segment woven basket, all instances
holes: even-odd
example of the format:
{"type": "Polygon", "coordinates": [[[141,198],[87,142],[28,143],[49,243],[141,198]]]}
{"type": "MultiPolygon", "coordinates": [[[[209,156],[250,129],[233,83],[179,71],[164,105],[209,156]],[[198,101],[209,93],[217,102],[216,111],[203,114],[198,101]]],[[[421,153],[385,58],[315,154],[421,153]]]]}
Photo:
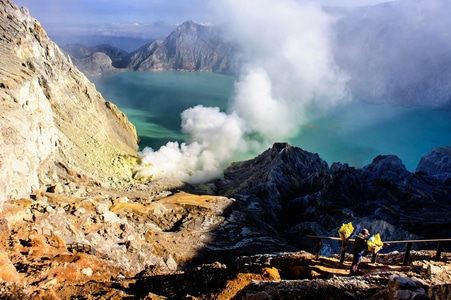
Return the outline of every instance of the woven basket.
{"type": "Polygon", "coordinates": [[[382,248],[382,246],[372,246],[368,245],[368,251],[373,252],[371,253],[375,253],[379,252],[382,248]]]}
{"type": "Polygon", "coordinates": [[[354,230],[354,228],[351,222],[350,222],[346,224],[343,223],[339,230],[339,235],[342,240],[348,240],[354,230]]]}
{"type": "Polygon", "coordinates": [[[340,239],[345,240],[349,239],[349,238],[351,234],[345,234],[341,232],[339,232],[339,235],[340,239]]]}

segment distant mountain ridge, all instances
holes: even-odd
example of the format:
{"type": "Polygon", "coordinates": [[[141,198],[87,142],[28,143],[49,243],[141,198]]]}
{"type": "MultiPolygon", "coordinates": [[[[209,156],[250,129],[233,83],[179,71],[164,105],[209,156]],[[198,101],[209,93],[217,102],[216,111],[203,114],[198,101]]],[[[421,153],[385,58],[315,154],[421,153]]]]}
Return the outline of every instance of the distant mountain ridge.
{"type": "Polygon", "coordinates": [[[205,26],[197,24],[191,21],[187,21],[181,25],[165,39],[154,41],[145,45],[125,58],[118,66],[137,71],[164,70],[207,71],[226,73],[230,73],[236,71],[238,66],[235,59],[238,46],[224,40],[221,28],[217,26],[205,26]]]}
{"type": "Polygon", "coordinates": [[[129,53],[119,48],[112,46],[108,44],[103,44],[97,45],[90,47],[80,44],[70,44],[60,48],[69,53],[74,58],[81,59],[91,55],[96,52],[100,52],[104,53],[111,58],[112,62],[116,62],[122,60],[129,53]]]}
{"type": "Polygon", "coordinates": [[[62,50],[69,54],[73,62],[85,75],[90,76],[102,75],[114,73],[120,70],[114,66],[128,55],[126,51],[110,45],[103,44],[90,47],[80,44],[69,44],[61,48],[62,50]]]}
{"type": "Polygon", "coordinates": [[[128,53],[134,51],[143,45],[155,39],[134,38],[130,37],[110,36],[87,36],[79,35],[73,36],[67,35],[63,36],[55,35],[50,35],[50,38],[62,48],[66,48],[67,46],[76,44],[85,46],[89,48],[94,47],[98,45],[110,45],[117,48],[122,49],[128,53]]]}
{"type": "MultiPolygon", "coordinates": [[[[451,4],[444,0],[422,1],[412,1],[401,0],[367,7],[324,8],[326,12],[338,18],[332,29],[335,37],[332,43],[334,58],[337,65],[343,72],[349,75],[348,89],[351,97],[371,103],[388,103],[407,106],[424,106],[451,109],[451,43],[449,37],[451,30],[451,20],[445,15],[451,8],[451,4]]],[[[167,38],[150,42],[119,60],[115,60],[112,54],[99,48],[98,51],[106,53],[112,60],[112,66],[122,69],[137,71],[171,70],[200,71],[227,73],[237,73],[240,67],[240,46],[226,40],[221,26],[204,26],[188,21],[179,26],[167,38]]],[[[83,72],[89,67],[86,63],[108,63],[103,59],[90,59],[86,62],[73,61],[83,72]]],[[[114,68],[103,65],[90,68],[100,72],[104,69],[108,72],[119,71],[114,68]]]]}
{"type": "Polygon", "coordinates": [[[170,70],[196,71],[226,73],[238,73],[239,63],[237,59],[238,45],[225,41],[221,27],[217,26],[206,26],[187,21],[179,26],[166,39],[152,41],[148,43],[131,53],[110,45],[104,44],[90,47],[79,44],[68,44],[62,47],[71,57],[75,65],[88,75],[97,75],[106,74],[123,70],[143,71],[170,70]],[[110,63],[107,57],[111,59],[110,63]]]}

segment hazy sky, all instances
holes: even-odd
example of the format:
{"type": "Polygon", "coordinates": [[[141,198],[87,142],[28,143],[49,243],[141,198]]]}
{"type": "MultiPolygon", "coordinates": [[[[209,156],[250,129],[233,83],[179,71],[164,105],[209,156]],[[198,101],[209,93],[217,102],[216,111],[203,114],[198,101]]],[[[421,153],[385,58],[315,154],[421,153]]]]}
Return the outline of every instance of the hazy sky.
{"type": "MultiPolygon", "coordinates": [[[[106,35],[124,35],[156,38],[151,34],[166,36],[174,26],[188,20],[192,20],[198,23],[217,23],[220,19],[217,1],[207,0],[102,0],[80,0],[72,1],[50,0],[12,0],[16,5],[28,7],[32,16],[39,20],[49,34],[98,33],[106,35]]],[[[348,6],[373,5],[388,0],[318,0],[313,2],[325,5],[348,6]]]]}

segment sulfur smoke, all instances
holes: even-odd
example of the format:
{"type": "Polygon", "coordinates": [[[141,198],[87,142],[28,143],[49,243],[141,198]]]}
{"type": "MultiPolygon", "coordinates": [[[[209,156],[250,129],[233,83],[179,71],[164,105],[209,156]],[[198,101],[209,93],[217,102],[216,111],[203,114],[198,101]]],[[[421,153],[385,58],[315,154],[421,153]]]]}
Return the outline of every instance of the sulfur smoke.
{"type": "Polygon", "coordinates": [[[182,113],[182,131],[190,137],[185,143],[170,142],[156,151],[146,147],[141,154],[141,163],[136,170],[138,176],[157,178],[166,177],[174,177],[187,182],[200,182],[220,175],[224,166],[236,157],[245,153],[257,153],[269,147],[276,141],[284,141],[297,134],[301,127],[305,123],[310,111],[333,107],[345,99],[346,76],[339,71],[333,60],[330,44],[331,27],[335,20],[323,11],[318,5],[292,0],[277,1],[267,0],[225,0],[217,3],[225,21],[227,36],[230,40],[238,43],[243,51],[243,67],[236,83],[233,98],[228,112],[221,112],[219,108],[198,106],[188,109],[182,113]]]}

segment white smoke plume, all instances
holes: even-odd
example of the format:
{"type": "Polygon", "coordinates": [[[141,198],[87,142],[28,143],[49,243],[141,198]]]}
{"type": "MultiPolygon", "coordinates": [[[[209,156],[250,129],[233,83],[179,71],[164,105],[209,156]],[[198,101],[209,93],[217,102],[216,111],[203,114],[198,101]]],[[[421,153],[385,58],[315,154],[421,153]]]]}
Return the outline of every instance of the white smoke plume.
{"type": "Polygon", "coordinates": [[[213,178],[219,174],[224,162],[229,161],[235,152],[239,150],[243,145],[244,121],[234,113],[230,114],[223,113],[216,107],[204,107],[199,105],[193,108],[189,108],[182,113],[182,130],[190,136],[189,142],[180,144],[177,142],[169,142],[156,151],[150,148],[145,148],[141,154],[141,163],[137,170],[139,176],[155,178],[170,177],[174,177],[187,182],[200,182],[203,180],[213,178]]]}
{"type": "Polygon", "coordinates": [[[182,130],[191,137],[186,143],[170,142],[156,151],[147,147],[141,154],[142,163],[136,169],[138,175],[152,178],[175,177],[188,182],[199,182],[220,175],[225,164],[241,153],[249,151],[259,152],[278,141],[283,141],[297,134],[312,109],[324,109],[335,105],[344,99],[346,78],[335,66],[330,47],[330,34],[334,19],[323,11],[318,5],[292,0],[275,1],[271,0],[226,0],[217,2],[227,25],[227,37],[241,46],[245,60],[241,74],[236,82],[234,96],[228,113],[221,112],[218,108],[209,108],[198,106],[189,109],[182,113],[182,130]]]}

